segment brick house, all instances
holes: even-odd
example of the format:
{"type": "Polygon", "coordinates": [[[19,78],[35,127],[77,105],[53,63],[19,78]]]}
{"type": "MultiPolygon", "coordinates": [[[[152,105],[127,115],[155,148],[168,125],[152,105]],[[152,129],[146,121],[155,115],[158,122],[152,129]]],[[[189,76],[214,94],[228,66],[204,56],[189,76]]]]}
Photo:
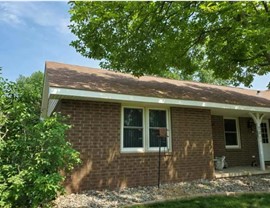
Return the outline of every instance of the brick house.
{"type": "Polygon", "coordinates": [[[69,192],[76,192],[88,189],[119,188],[128,186],[149,185],[157,184],[159,129],[166,129],[167,137],[162,140],[161,147],[162,154],[161,161],[161,183],[167,183],[198,179],[203,178],[210,179],[214,177],[214,157],[225,155],[230,167],[250,165],[254,156],[263,171],[265,167],[265,161],[270,161],[269,125],[270,111],[270,91],[261,91],[212,85],[188,81],[182,81],[149,76],[137,78],[127,74],[53,62],[46,62],[45,69],[42,108],[42,117],[50,116],[54,111],[59,111],[65,115],[70,115],[69,121],[73,126],[66,136],[74,148],[81,152],[82,164],[72,174],[67,181],[66,187],[69,192]]]}

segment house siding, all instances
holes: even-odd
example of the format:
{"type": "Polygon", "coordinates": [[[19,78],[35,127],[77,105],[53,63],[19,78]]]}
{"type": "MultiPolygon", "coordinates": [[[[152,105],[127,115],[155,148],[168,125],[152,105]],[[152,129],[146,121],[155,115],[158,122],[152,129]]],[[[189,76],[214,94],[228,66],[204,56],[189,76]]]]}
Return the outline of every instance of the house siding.
{"type": "MultiPolygon", "coordinates": [[[[66,184],[66,188],[68,192],[78,192],[89,189],[101,189],[105,188],[112,189],[126,187],[153,185],[157,185],[158,159],[158,153],[120,153],[121,104],[117,103],[89,101],[67,100],[62,100],[57,109],[65,115],[70,115],[69,121],[72,127],[67,134],[67,138],[71,143],[73,147],[81,153],[82,164],[74,170],[71,176],[67,177],[66,184]]],[[[213,151],[212,136],[211,117],[210,110],[192,109],[173,107],[170,109],[171,115],[171,120],[172,152],[162,153],[161,168],[161,183],[177,182],[196,179],[205,178],[209,179],[213,178],[213,151]]]]}
{"type": "Polygon", "coordinates": [[[214,156],[226,156],[226,162],[227,160],[229,166],[240,166],[251,165],[253,159],[252,156],[256,156],[255,157],[258,163],[259,162],[258,147],[256,135],[256,130],[254,125],[254,131],[249,130],[247,126],[247,125],[249,118],[246,118],[242,117],[238,118],[239,122],[240,136],[241,148],[235,149],[226,149],[225,146],[224,125],[223,116],[212,116],[212,125],[214,153],[214,156]]]}

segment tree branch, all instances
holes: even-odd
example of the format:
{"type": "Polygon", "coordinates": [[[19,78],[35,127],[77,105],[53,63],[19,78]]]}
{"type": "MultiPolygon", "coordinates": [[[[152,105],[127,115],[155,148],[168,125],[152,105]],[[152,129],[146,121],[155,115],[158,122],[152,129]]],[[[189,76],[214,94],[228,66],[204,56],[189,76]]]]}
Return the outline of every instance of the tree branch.
{"type": "Polygon", "coordinates": [[[267,3],[268,2],[262,1],[264,8],[267,13],[269,13],[269,9],[267,3]]]}
{"type": "Polygon", "coordinates": [[[242,58],[244,59],[238,58],[239,59],[235,58],[234,58],[230,60],[235,61],[239,62],[237,61],[242,62],[251,61],[257,59],[258,57],[262,57],[262,55],[258,55],[248,58],[244,58],[246,59],[242,58]]]}
{"type": "Polygon", "coordinates": [[[6,130],[3,134],[1,131],[0,136],[0,140],[4,139],[4,138],[6,135],[8,131],[7,127],[6,130]]]}
{"type": "Polygon", "coordinates": [[[160,9],[158,13],[162,13],[164,6],[166,2],[164,1],[162,2],[161,3],[160,9]]]}
{"type": "MultiPolygon", "coordinates": [[[[169,19],[175,15],[179,15],[179,11],[177,9],[177,11],[172,13],[165,18],[169,19]]],[[[184,10],[191,6],[194,2],[191,2],[187,4],[183,9],[184,10]]],[[[195,13],[193,12],[190,13],[192,14],[187,17],[189,17],[195,13]]],[[[170,6],[171,8],[172,3],[170,6]]],[[[181,21],[183,18],[180,20],[181,21]]]]}
{"type": "Polygon", "coordinates": [[[233,28],[229,27],[221,27],[223,28],[218,28],[210,30],[205,31],[207,30],[205,30],[201,31],[199,35],[191,41],[188,45],[190,45],[187,49],[183,54],[183,55],[187,53],[190,49],[204,39],[207,35],[207,33],[209,33],[222,30],[226,30],[226,32],[230,30],[231,29],[233,28]]]}
{"type": "Polygon", "coordinates": [[[270,53],[266,52],[268,51],[263,51],[263,54],[266,60],[266,63],[267,61],[270,65],[270,53]]]}
{"type": "Polygon", "coordinates": [[[253,3],[255,2],[251,2],[251,4],[258,15],[258,13],[259,13],[257,9],[255,4],[253,3]]]}
{"type": "Polygon", "coordinates": [[[238,61],[242,62],[251,61],[256,59],[260,57],[263,57],[267,60],[265,60],[266,62],[259,64],[258,65],[262,67],[266,66],[270,66],[270,54],[265,51],[263,51],[261,55],[261,53],[249,58],[243,59],[232,59],[232,61],[238,61]]]}
{"type": "Polygon", "coordinates": [[[169,4],[165,13],[165,17],[167,15],[169,11],[172,6],[173,2],[169,2],[169,4]]]}
{"type": "Polygon", "coordinates": [[[189,46],[182,55],[183,56],[194,46],[200,42],[198,41],[201,41],[203,37],[203,36],[205,33],[205,31],[201,31],[198,37],[194,39],[188,44],[189,46]]]}
{"type": "Polygon", "coordinates": [[[270,63],[268,62],[264,62],[266,63],[257,64],[262,67],[266,66],[270,66],[270,63]]]}
{"type": "MultiPolygon", "coordinates": [[[[148,14],[146,15],[145,15],[144,19],[142,21],[136,29],[136,34],[142,26],[144,24],[146,20],[149,16],[148,14]]],[[[144,12],[144,4],[141,4],[142,6],[139,12],[139,15],[143,10],[144,12]]]]}

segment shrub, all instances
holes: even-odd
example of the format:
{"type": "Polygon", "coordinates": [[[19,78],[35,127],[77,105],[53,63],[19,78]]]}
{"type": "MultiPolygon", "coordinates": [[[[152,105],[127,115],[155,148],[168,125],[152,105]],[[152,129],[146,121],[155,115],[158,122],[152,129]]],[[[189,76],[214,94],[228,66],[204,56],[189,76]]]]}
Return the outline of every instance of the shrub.
{"type": "MultiPolygon", "coordinates": [[[[0,158],[0,207],[44,207],[60,193],[64,191],[62,184],[65,178],[60,172],[62,171],[69,172],[79,161],[79,153],[72,148],[70,144],[65,139],[65,133],[69,126],[64,123],[64,118],[58,114],[54,114],[53,116],[42,121],[38,119],[37,110],[33,110],[33,106],[26,101],[30,99],[25,99],[25,94],[24,89],[16,84],[0,78],[0,158]]],[[[32,95],[28,91],[27,96],[32,95]]]]}

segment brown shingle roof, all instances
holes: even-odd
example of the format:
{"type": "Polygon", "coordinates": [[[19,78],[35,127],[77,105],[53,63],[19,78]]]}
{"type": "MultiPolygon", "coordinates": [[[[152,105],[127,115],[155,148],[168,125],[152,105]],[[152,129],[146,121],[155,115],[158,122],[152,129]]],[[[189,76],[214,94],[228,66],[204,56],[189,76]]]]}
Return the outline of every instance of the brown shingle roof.
{"type": "Polygon", "coordinates": [[[45,70],[46,70],[48,81],[50,87],[55,87],[75,89],[123,94],[163,98],[165,98],[200,101],[221,103],[241,105],[263,107],[270,107],[270,91],[263,91],[257,95],[257,90],[253,90],[231,87],[220,86],[196,82],[175,80],[151,76],[145,76],[138,78],[131,75],[105,70],[72,65],[53,62],[46,62],[45,70]]]}

